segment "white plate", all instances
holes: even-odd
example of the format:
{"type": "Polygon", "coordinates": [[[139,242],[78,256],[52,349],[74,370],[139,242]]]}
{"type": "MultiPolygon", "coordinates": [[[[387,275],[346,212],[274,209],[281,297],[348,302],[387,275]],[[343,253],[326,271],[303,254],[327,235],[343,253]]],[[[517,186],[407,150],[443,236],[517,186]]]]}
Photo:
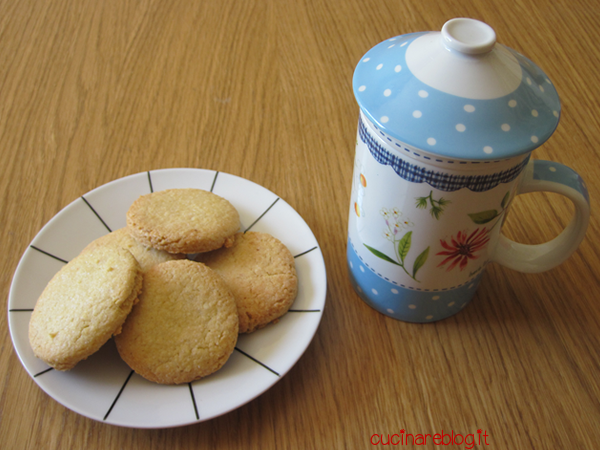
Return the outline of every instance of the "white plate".
{"type": "Polygon", "coordinates": [[[229,174],[199,169],[166,169],[136,174],[111,182],[88,193],[69,204],[44,226],[24,253],[15,273],[9,294],[8,311],[10,332],[16,352],[28,373],[45,392],[66,407],[86,417],[115,425],[139,428],[165,428],[205,421],[233,410],[257,397],[271,387],[293,367],[309,345],[321,320],[326,294],[326,273],[322,252],[310,228],[292,207],[268,190],[252,182],[229,174]],[[283,242],[294,255],[299,281],[298,295],[290,311],[277,323],[248,335],[240,335],[236,348],[227,363],[217,372],[206,378],[187,384],[172,386],[154,384],[134,373],[120,358],[111,340],[98,352],[66,373],[54,370],[34,356],[28,340],[28,326],[31,313],[40,294],[53,275],[94,239],[126,225],[126,213],[131,203],[141,195],[165,189],[187,187],[208,190],[229,200],[239,212],[243,231],[251,230],[270,233],[283,242]]]}

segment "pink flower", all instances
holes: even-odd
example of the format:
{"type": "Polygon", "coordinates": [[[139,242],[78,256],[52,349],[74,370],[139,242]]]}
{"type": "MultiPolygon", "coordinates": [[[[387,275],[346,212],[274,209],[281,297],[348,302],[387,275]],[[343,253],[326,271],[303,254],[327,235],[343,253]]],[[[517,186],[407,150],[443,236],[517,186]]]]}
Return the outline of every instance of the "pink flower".
{"type": "Polygon", "coordinates": [[[473,254],[486,246],[490,239],[488,235],[489,231],[485,227],[481,230],[478,228],[468,236],[466,232],[459,231],[455,238],[452,236],[450,245],[444,240],[440,240],[441,245],[446,251],[439,252],[435,255],[447,256],[437,267],[443,266],[449,262],[451,263],[446,270],[451,271],[455,266],[459,265],[461,271],[465,268],[469,260],[476,259],[480,256],[473,254]]]}

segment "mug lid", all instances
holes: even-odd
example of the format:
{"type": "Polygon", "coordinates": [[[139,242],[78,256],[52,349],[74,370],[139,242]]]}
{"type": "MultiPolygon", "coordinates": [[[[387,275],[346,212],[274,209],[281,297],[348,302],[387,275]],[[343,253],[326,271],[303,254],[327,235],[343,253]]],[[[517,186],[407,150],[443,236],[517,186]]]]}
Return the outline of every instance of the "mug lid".
{"type": "Polygon", "coordinates": [[[504,159],[530,152],[548,139],[557,127],[560,116],[560,100],[552,82],[540,68],[521,54],[496,42],[496,33],[487,24],[473,19],[457,18],[446,22],[441,31],[406,34],[389,39],[375,46],[365,54],[356,67],[353,79],[353,90],[360,108],[376,126],[393,138],[424,151],[451,158],[470,160],[491,160],[504,159]]]}

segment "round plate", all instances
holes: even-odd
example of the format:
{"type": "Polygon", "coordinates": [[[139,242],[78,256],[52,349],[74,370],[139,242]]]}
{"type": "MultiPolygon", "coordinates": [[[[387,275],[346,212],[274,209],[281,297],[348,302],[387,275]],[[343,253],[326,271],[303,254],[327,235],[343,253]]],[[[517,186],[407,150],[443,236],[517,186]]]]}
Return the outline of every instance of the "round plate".
{"type": "Polygon", "coordinates": [[[69,204],[44,226],[24,253],[16,270],[9,293],[8,310],[10,332],[16,352],[28,373],[45,392],[67,408],[92,419],[115,425],[139,428],[165,428],[205,421],[233,410],[257,397],[272,386],[293,367],[309,345],[321,320],[326,294],[326,273],[322,252],[310,228],[292,207],[268,190],[250,181],[225,173],[199,169],[166,169],[136,174],[114,181],[95,189],[69,204]],[[112,339],[96,353],[68,372],[54,370],[34,356],[28,340],[28,325],[32,311],[42,291],[54,274],[94,239],[126,225],[126,213],[130,205],[141,195],[170,188],[197,188],[210,191],[230,201],[240,214],[242,229],[270,233],[284,243],[294,255],[299,282],[298,295],[290,310],[279,322],[247,335],[240,335],[235,349],[228,361],[219,371],[195,382],[173,386],[155,384],[134,373],[120,358],[112,339]]]}

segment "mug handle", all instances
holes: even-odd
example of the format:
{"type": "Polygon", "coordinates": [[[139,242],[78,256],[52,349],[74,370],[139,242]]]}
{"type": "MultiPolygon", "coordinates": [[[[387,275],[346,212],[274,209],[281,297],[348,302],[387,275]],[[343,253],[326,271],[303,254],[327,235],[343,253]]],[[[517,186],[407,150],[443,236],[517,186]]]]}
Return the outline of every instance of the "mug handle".
{"type": "Polygon", "coordinates": [[[583,180],[580,175],[570,168],[559,163],[541,160],[532,160],[526,166],[524,175],[517,190],[517,195],[530,192],[543,191],[558,193],[570,199],[573,203],[575,208],[574,215],[564,230],[556,237],[548,242],[536,245],[523,244],[515,242],[500,234],[499,242],[490,260],[517,271],[527,273],[537,273],[552,269],[566,260],[578,247],[584,238],[590,220],[590,207],[588,191],[583,180]]]}

